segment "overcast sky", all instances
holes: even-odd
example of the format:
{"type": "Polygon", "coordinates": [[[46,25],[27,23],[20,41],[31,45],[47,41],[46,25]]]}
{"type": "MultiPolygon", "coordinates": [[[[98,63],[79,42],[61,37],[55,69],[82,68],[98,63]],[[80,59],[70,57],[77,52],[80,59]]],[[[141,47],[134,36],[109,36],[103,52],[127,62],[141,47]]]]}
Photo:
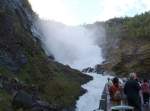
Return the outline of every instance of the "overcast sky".
{"type": "Polygon", "coordinates": [[[139,14],[146,11],[150,10],[150,0],[29,0],[31,3],[34,11],[38,13],[40,17],[44,18],[45,19],[55,20],[56,21],[61,22],[68,25],[77,25],[87,23],[92,23],[96,21],[104,21],[115,17],[134,16],[135,14],[139,14]]]}

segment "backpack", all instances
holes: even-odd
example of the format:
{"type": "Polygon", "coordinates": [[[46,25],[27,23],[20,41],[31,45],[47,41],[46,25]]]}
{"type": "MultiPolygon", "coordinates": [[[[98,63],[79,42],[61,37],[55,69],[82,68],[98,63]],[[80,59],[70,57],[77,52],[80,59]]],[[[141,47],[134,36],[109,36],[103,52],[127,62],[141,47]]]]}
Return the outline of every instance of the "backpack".
{"type": "Polygon", "coordinates": [[[119,90],[117,90],[114,95],[114,100],[121,100],[121,91],[119,90]]]}
{"type": "Polygon", "coordinates": [[[121,90],[120,86],[118,87],[117,87],[113,85],[112,85],[110,89],[110,95],[112,99],[112,100],[117,101],[121,100],[122,95],[121,94],[121,90]]]}

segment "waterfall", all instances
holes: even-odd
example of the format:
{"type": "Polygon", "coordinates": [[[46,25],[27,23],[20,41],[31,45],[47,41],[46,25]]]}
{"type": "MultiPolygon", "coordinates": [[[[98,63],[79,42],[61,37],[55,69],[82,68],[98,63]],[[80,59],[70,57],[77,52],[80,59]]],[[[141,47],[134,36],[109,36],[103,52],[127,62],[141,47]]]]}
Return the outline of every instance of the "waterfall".
{"type": "Polygon", "coordinates": [[[101,63],[103,59],[101,53],[101,48],[98,46],[97,41],[97,36],[96,36],[94,31],[92,30],[87,29],[85,26],[67,26],[63,24],[51,21],[45,20],[37,20],[35,23],[36,26],[34,27],[38,27],[38,30],[41,34],[41,40],[44,45],[44,49],[45,49],[48,55],[54,55],[56,61],[57,61],[66,65],[68,65],[72,67],[73,68],[81,70],[82,69],[88,67],[93,67],[97,64],[99,64],[101,63]]]}

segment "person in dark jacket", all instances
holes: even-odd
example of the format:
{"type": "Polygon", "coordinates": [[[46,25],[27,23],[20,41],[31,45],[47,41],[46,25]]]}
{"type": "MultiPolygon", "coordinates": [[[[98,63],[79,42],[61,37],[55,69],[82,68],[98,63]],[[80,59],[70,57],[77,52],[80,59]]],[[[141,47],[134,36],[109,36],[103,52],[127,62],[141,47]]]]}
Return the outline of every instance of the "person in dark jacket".
{"type": "Polygon", "coordinates": [[[139,90],[140,92],[140,86],[136,79],[136,74],[135,73],[131,73],[130,76],[130,78],[126,83],[124,87],[124,93],[125,93],[127,97],[128,105],[129,105],[134,107],[135,111],[141,111],[141,102],[140,95],[139,90]]]}

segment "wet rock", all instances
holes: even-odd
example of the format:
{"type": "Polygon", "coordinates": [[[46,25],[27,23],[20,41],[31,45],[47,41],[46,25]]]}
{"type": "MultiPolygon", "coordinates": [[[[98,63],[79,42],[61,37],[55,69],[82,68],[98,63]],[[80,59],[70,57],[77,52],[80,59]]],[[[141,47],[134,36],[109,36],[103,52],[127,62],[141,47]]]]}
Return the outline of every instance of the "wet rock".
{"type": "Polygon", "coordinates": [[[48,103],[44,101],[36,101],[36,104],[32,107],[31,111],[58,111],[57,107],[53,106],[52,106],[48,103]]]}
{"type": "Polygon", "coordinates": [[[93,68],[89,67],[82,70],[82,72],[89,73],[93,73],[102,74],[106,71],[105,70],[104,64],[99,64],[97,65],[93,68]]]}
{"type": "Polygon", "coordinates": [[[89,67],[84,69],[81,71],[87,73],[95,72],[94,68],[89,67]]]}
{"type": "Polygon", "coordinates": [[[103,65],[99,65],[101,64],[95,66],[95,72],[99,74],[103,74],[105,70],[104,69],[103,65]]]}
{"type": "Polygon", "coordinates": [[[14,110],[22,108],[26,110],[35,111],[58,111],[56,107],[52,106],[48,103],[44,101],[38,100],[33,98],[33,96],[25,91],[21,90],[17,92],[13,99],[12,106],[13,104],[13,108],[16,109],[14,110]]]}
{"type": "Polygon", "coordinates": [[[55,57],[52,55],[51,55],[47,57],[51,60],[55,60],[55,57]]]}
{"type": "Polygon", "coordinates": [[[14,97],[13,100],[12,104],[15,110],[16,109],[22,108],[25,109],[31,109],[32,107],[36,102],[32,97],[31,95],[24,91],[18,91],[14,97]]]}

